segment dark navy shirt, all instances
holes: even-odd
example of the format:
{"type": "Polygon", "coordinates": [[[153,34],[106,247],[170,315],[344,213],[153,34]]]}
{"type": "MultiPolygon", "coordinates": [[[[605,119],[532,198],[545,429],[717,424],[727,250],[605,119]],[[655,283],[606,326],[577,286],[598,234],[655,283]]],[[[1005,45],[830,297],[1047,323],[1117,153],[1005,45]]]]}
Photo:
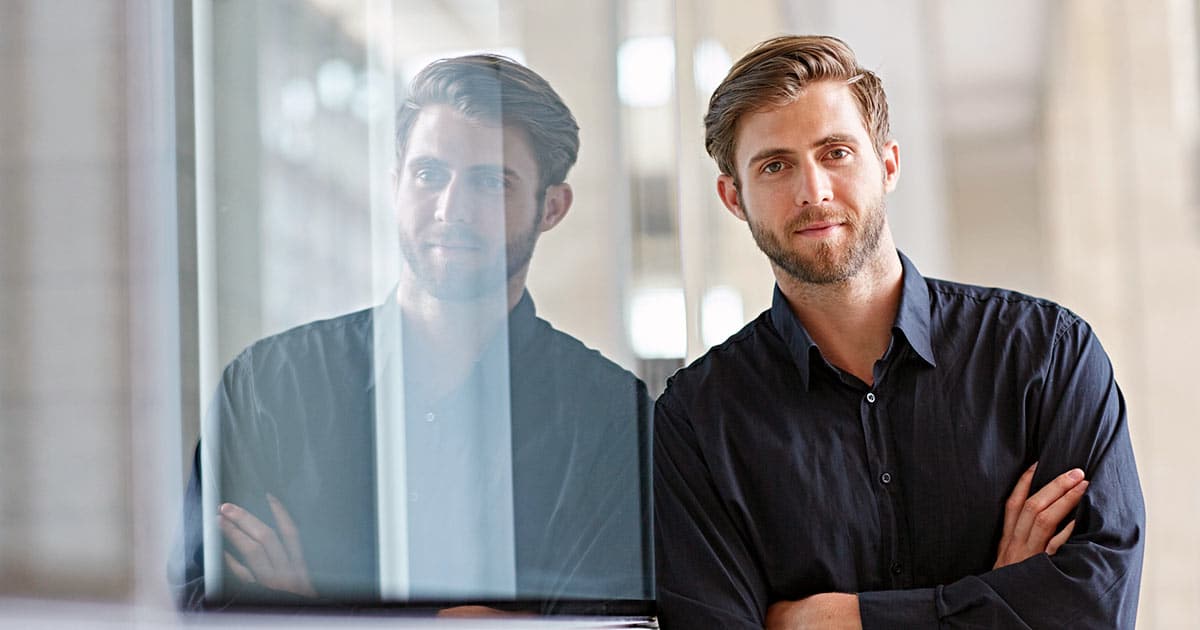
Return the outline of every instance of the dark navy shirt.
{"type": "Polygon", "coordinates": [[[986,627],[990,628],[1133,627],[1138,599],[1145,526],[1144,507],[1127,428],[1126,408],[1107,356],[1087,323],[1059,305],[1017,293],[924,278],[903,254],[903,290],[889,348],[875,366],[873,387],[828,362],[776,287],[772,308],[672,378],[656,406],[654,462],[659,609],[664,628],[762,628],[769,604],[826,592],[858,593],[864,628],[986,627]],[[1082,468],[1091,483],[1077,510],[1074,533],[1054,556],[1044,554],[992,571],[1003,523],[1004,503],[1022,472],[1038,461],[1033,490],[1073,467],[1082,468]]]}
{"type": "MultiPolygon", "coordinates": [[[[555,611],[561,602],[627,601],[640,604],[629,609],[648,610],[653,596],[650,514],[649,436],[651,400],[638,378],[536,316],[532,300],[526,293],[508,316],[508,326],[487,346],[463,384],[448,394],[430,395],[412,386],[404,387],[409,503],[410,570],[418,573],[472,563],[470,543],[477,529],[487,536],[486,549],[514,548],[515,598],[543,611],[555,611]],[[434,499],[441,506],[490,500],[495,493],[486,491],[493,479],[508,488],[512,522],[501,527],[483,520],[478,526],[457,522],[463,515],[419,509],[434,499]],[[466,406],[456,392],[481,392],[477,384],[496,377],[487,368],[498,359],[507,365],[503,394],[471,395],[466,406]],[[463,540],[464,550],[421,544],[436,533],[463,540]],[[511,437],[502,449],[487,436],[499,421],[511,437]],[[477,481],[471,475],[493,469],[492,459],[507,468],[477,481]]],[[[275,527],[265,496],[271,492],[289,511],[297,524],[310,577],[325,603],[369,604],[380,600],[377,518],[376,393],[377,364],[394,360],[375,355],[387,328],[378,325],[381,318],[399,316],[393,299],[387,305],[305,325],[254,343],[226,367],[206,421],[206,443],[219,470],[201,470],[199,448],[184,506],[182,567],[173,570],[181,605],[189,608],[230,602],[293,603],[297,600],[251,587],[229,588],[231,573],[224,571],[226,590],[205,602],[201,479],[214,475],[218,502],[235,502],[275,527]]],[[[404,355],[405,375],[431,369],[433,359],[404,355]]],[[[474,599],[466,594],[444,604],[467,603],[474,599]]],[[[479,509],[484,516],[501,512],[479,509]]]]}

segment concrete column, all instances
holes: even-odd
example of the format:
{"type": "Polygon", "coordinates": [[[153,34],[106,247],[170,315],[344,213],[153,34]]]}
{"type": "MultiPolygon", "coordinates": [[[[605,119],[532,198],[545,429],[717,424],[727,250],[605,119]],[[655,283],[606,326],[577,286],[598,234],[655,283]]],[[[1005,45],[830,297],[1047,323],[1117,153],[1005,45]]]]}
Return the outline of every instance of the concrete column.
{"type": "Polygon", "coordinates": [[[0,94],[0,205],[2,209],[0,289],[0,416],[3,427],[0,455],[3,500],[0,505],[0,592],[99,597],[123,597],[131,586],[129,452],[127,252],[124,134],[128,122],[124,108],[124,4],[117,2],[80,3],[61,1],[5,2],[0,10],[0,84],[6,87],[0,94]]]}
{"type": "Polygon", "coordinates": [[[1053,80],[1048,83],[1045,125],[1050,166],[1046,184],[1054,296],[1071,306],[1092,323],[1108,349],[1125,395],[1148,513],[1147,542],[1139,620],[1141,627],[1188,627],[1200,614],[1200,579],[1195,570],[1200,554],[1193,536],[1200,517],[1200,498],[1188,474],[1194,466],[1195,444],[1200,441],[1200,404],[1194,396],[1193,363],[1200,350],[1200,215],[1192,181],[1196,172],[1197,77],[1193,71],[1197,52],[1194,6],[1184,2],[1111,0],[1103,3],[1076,1],[1062,4],[1051,54],[1053,80]]]}
{"type": "Polygon", "coordinates": [[[575,202],[564,222],[540,238],[530,269],[528,285],[542,316],[624,366],[633,365],[624,319],[632,235],[627,177],[623,169],[615,54],[618,36],[618,2],[563,3],[530,1],[520,4],[518,45],[524,52],[529,66],[548,80],[574,113],[582,131],[579,161],[567,177],[575,192],[575,202]]]}

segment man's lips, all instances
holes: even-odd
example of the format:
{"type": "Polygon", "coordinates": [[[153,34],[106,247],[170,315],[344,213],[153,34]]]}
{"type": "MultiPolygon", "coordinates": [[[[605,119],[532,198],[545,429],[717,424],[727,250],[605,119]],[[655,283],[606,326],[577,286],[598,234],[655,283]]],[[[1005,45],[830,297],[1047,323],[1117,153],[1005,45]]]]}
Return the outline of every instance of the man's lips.
{"type": "Polygon", "coordinates": [[[425,247],[432,249],[439,249],[453,251],[472,251],[480,249],[479,245],[473,243],[455,242],[427,242],[425,247]]]}
{"type": "Polygon", "coordinates": [[[821,237],[830,234],[843,225],[841,222],[831,221],[823,221],[809,224],[795,231],[797,233],[803,236],[814,237],[821,237]]]}

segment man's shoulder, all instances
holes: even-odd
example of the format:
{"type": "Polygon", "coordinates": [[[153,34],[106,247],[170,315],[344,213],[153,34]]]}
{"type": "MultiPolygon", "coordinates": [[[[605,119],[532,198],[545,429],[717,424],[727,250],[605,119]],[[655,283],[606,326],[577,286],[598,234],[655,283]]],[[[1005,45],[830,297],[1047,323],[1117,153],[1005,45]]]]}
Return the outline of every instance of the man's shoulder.
{"type": "Polygon", "coordinates": [[[550,370],[556,375],[568,378],[572,382],[584,387],[595,386],[603,387],[618,384],[644,389],[642,382],[631,372],[574,336],[557,329],[545,319],[536,318],[537,333],[535,344],[537,351],[535,360],[544,363],[544,367],[550,370]]]}
{"type": "Polygon", "coordinates": [[[668,381],[662,399],[694,400],[699,392],[708,391],[721,396],[728,393],[715,385],[725,386],[731,378],[743,378],[760,370],[764,364],[787,357],[786,350],[772,324],[769,308],[720,344],[712,347],[690,364],[676,372],[668,381]]]}
{"type": "Polygon", "coordinates": [[[1014,333],[1021,332],[1043,331],[1049,334],[1057,334],[1078,324],[1086,324],[1082,318],[1066,307],[1052,300],[1010,289],[978,285],[933,278],[925,278],[930,293],[932,314],[935,318],[962,323],[977,319],[981,324],[998,323],[1010,325],[1014,333]]]}
{"type": "Polygon", "coordinates": [[[365,308],[360,310],[334,317],[307,322],[257,340],[244,349],[229,365],[247,369],[257,369],[264,364],[277,365],[281,363],[308,363],[316,353],[328,358],[350,356],[360,359],[365,357],[363,353],[371,344],[374,314],[374,308],[365,308]]]}

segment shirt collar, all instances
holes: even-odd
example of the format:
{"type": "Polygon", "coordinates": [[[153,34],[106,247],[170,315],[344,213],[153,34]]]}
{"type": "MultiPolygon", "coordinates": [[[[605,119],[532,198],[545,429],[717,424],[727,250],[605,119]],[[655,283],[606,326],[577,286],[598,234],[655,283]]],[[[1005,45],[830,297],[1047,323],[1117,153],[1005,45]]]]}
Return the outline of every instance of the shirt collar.
{"type": "Polygon", "coordinates": [[[893,330],[899,330],[919,357],[932,367],[936,367],[936,360],[932,350],[930,330],[931,312],[931,301],[927,282],[907,256],[898,251],[903,268],[903,285],[900,304],[893,330]]]}
{"type": "MultiPolygon", "coordinates": [[[[898,252],[903,268],[902,290],[900,303],[892,330],[900,332],[919,357],[931,366],[936,366],[930,339],[930,298],[927,283],[913,264],[902,252],[898,252]]],[[[797,368],[804,388],[808,391],[813,353],[817,346],[807,331],[792,311],[777,283],[774,290],[770,316],[772,323],[782,337],[797,368]]]]}
{"type": "MultiPolygon", "coordinates": [[[[400,353],[400,347],[402,316],[396,296],[395,288],[386,300],[372,309],[374,358],[379,369],[386,369],[393,357],[400,353]]],[[[511,357],[529,345],[534,338],[537,330],[536,308],[528,291],[524,290],[518,302],[509,312],[507,325],[508,335],[508,351],[511,357]]],[[[485,346],[485,353],[492,347],[497,345],[499,340],[495,339],[485,346]]]]}
{"type": "Polygon", "coordinates": [[[509,313],[508,320],[510,354],[514,356],[528,345],[533,339],[537,330],[537,324],[536,309],[529,292],[525,290],[518,302],[509,313]]]}

